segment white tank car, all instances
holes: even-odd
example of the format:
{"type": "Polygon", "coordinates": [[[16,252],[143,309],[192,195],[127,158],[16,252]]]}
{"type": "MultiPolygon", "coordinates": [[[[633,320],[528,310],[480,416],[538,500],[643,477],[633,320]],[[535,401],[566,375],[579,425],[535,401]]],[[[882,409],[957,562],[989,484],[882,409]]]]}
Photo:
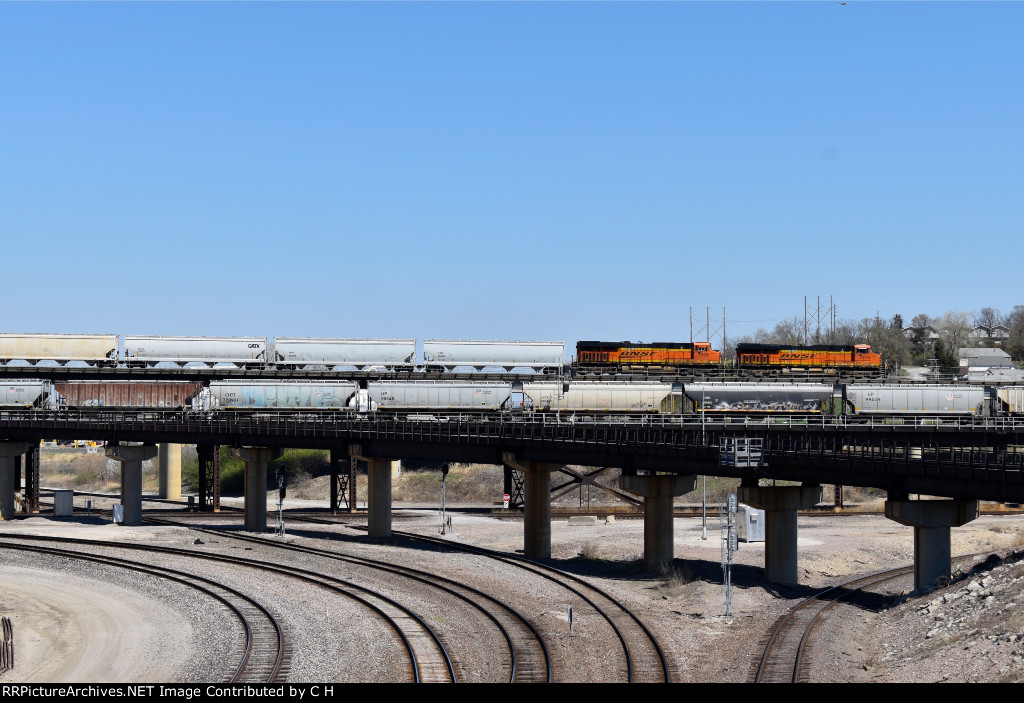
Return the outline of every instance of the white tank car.
{"type": "Polygon", "coordinates": [[[161,362],[174,362],[182,365],[192,362],[201,362],[209,364],[224,363],[233,363],[237,365],[254,365],[266,362],[267,338],[238,337],[137,336],[125,335],[124,340],[124,359],[128,364],[141,363],[152,365],[161,362]]]}
{"type": "Polygon", "coordinates": [[[0,362],[15,360],[22,360],[32,363],[49,359],[57,362],[80,361],[95,363],[116,362],[118,350],[118,335],[30,334],[0,333],[0,362]]]}
{"type": "Polygon", "coordinates": [[[855,414],[866,414],[951,415],[986,415],[986,392],[983,387],[973,386],[889,385],[866,385],[854,384],[845,387],[845,399],[848,412],[855,414]]]}
{"type": "Polygon", "coordinates": [[[0,382],[0,407],[7,408],[19,408],[42,407],[46,403],[52,392],[52,385],[49,381],[41,380],[6,380],[0,382]]]}
{"type": "Polygon", "coordinates": [[[423,341],[424,364],[450,368],[458,366],[471,366],[479,368],[490,366],[509,368],[519,367],[542,368],[557,367],[564,358],[564,342],[518,341],[481,341],[428,339],[423,341]]]}
{"type": "Polygon", "coordinates": [[[593,412],[671,412],[672,403],[671,398],[673,387],[672,383],[638,383],[581,381],[569,382],[567,390],[562,382],[523,382],[523,394],[530,399],[534,411],[546,411],[558,409],[570,411],[593,412]]]}
{"type": "Polygon", "coordinates": [[[214,381],[201,395],[197,408],[205,410],[228,409],[344,409],[358,388],[356,382],[258,382],[236,381],[214,381]]]}
{"type": "Polygon", "coordinates": [[[799,413],[822,412],[831,406],[834,389],[832,384],[786,383],[685,383],[684,394],[696,412],[795,412],[799,413]]]}
{"type": "Polygon", "coordinates": [[[381,410],[425,410],[496,411],[506,405],[511,395],[511,384],[502,382],[444,381],[415,382],[409,381],[372,381],[367,384],[369,398],[381,410]]]}
{"type": "Polygon", "coordinates": [[[415,360],[415,339],[339,339],[317,338],[287,338],[279,337],[274,340],[275,363],[287,365],[350,365],[358,367],[373,366],[393,367],[400,365],[412,365],[415,360]]]}

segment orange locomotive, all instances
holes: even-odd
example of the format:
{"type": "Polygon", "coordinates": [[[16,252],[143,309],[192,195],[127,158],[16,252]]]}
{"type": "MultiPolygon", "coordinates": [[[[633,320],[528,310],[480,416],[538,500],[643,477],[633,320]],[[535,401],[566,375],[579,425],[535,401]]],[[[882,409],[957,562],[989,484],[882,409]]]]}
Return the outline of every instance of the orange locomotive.
{"type": "Polygon", "coordinates": [[[612,366],[637,366],[648,367],[716,365],[721,362],[721,351],[713,350],[709,342],[677,343],[649,343],[581,341],[577,343],[577,364],[581,367],[612,366]]]}
{"type": "Polygon", "coordinates": [[[744,343],[736,346],[737,367],[742,368],[830,368],[860,370],[878,370],[881,363],[880,355],[871,351],[870,345],[863,344],[851,345],[812,345],[808,346],[744,343]]]}

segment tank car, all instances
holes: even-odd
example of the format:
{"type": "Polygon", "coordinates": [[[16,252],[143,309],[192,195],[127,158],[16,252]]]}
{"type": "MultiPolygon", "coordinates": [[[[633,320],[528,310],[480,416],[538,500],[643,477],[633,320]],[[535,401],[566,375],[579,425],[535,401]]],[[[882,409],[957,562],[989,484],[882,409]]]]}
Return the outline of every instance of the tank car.
{"type": "Polygon", "coordinates": [[[100,366],[114,366],[117,362],[119,337],[114,335],[32,334],[0,333],[0,363],[7,363],[17,360],[33,364],[43,361],[52,361],[63,364],[73,361],[79,361],[100,366]]]}
{"type": "Polygon", "coordinates": [[[712,349],[710,342],[657,342],[648,344],[628,342],[579,341],[576,348],[576,365],[582,369],[606,369],[616,371],[638,369],[672,369],[683,367],[715,366],[721,362],[721,352],[712,349]]]}
{"type": "Polygon", "coordinates": [[[251,337],[196,337],[174,336],[141,336],[125,335],[124,340],[124,362],[129,366],[154,366],[161,362],[170,362],[180,366],[199,362],[207,364],[229,363],[243,367],[261,367],[267,362],[267,339],[251,337]]]}
{"type": "Polygon", "coordinates": [[[446,369],[464,366],[480,369],[488,367],[498,367],[508,370],[519,367],[530,368],[538,370],[557,369],[564,359],[564,342],[522,341],[487,341],[426,339],[423,343],[424,366],[446,369]]]}

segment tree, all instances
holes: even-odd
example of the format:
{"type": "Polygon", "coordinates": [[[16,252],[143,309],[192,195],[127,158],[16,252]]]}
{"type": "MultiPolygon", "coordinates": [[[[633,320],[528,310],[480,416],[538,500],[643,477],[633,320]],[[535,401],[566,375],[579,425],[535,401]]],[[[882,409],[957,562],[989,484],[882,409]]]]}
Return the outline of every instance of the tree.
{"type": "Polygon", "coordinates": [[[975,325],[990,328],[997,325],[1001,325],[1005,323],[1006,317],[997,309],[989,307],[983,307],[980,312],[975,315],[974,320],[975,325]]]}
{"type": "Polygon", "coordinates": [[[973,327],[970,322],[971,318],[970,314],[965,312],[948,311],[934,323],[948,354],[959,355],[959,349],[968,345],[973,327]]]}
{"type": "Polygon", "coordinates": [[[1024,306],[1018,305],[1006,316],[1005,323],[1009,330],[1009,338],[1006,344],[1005,349],[1015,361],[1024,361],[1024,306]]]}

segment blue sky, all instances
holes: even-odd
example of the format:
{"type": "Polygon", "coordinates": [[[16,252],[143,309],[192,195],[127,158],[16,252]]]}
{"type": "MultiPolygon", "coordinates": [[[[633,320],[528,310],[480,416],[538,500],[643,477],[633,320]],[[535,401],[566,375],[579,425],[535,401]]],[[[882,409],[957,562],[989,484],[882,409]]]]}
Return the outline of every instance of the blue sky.
{"type": "Polygon", "coordinates": [[[804,296],[833,296],[841,319],[1024,305],[1020,271],[1024,142],[1024,2],[849,2],[519,3],[0,3],[0,229],[8,302],[0,318],[2,331],[342,337],[687,340],[690,305],[702,321],[707,306],[717,330],[724,306],[730,338],[803,312],[804,296]]]}

